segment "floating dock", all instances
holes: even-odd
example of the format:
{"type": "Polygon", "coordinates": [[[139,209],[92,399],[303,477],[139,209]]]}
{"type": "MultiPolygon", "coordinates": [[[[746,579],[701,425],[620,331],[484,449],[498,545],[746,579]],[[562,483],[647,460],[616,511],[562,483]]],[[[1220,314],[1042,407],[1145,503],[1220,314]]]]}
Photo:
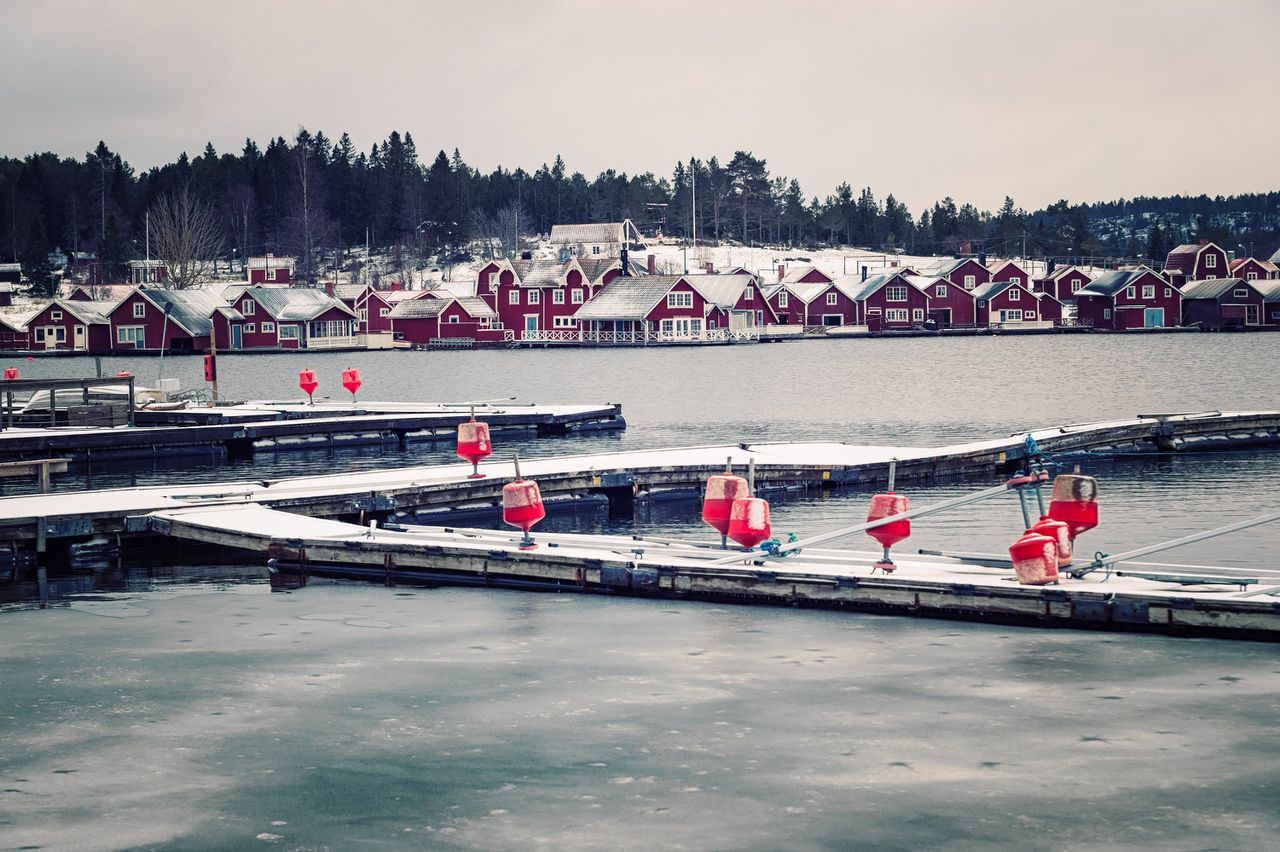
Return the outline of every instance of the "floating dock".
{"type": "MultiPolygon", "coordinates": [[[[374,445],[402,448],[413,443],[454,441],[457,425],[470,417],[471,405],[374,403],[309,405],[297,402],[261,402],[236,405],[163,411],[137,410],[135,426],[83,427],[17,427],[0,431],[0,462],[49,457],[67,458],[74,468],[94,463],[182,457],[219,461],[250,458],[257,453],[374,445]]],[[[497,405],[475,405],[477,416],[489,423],[492,435],[545,437],[592,431],[616,431],[626,429],[620,404],[541,405],[510,402],[497,405]]]]}
{"type": "Polygon", "coordinates": [[[490,530],[419,527],[382,529],[296,515],[256,505],[166,510],[149,515],[150,528],[157,534],[267,554],[273,570],[294,573],[303,585],[309,577],[353,578],[395,584],[455,585],[809,607],[1041,626],[1124,630],[1280,641],[1280,572],[1135,563],[1046,586],[1020,586],[1001,558],[901,557],[893,574],[876,573],[880,554],[812,548],[778,560],[761,553],[744,554],[741,565],[716,564],[727,552],[711,544],[589,535],[538,535],[534,549],[521,548],[519,535],[490,530]]]}
{"type": "MultiPolygon", "coordinates": [[[[310,517],[381,523],[463,525],[479,518],[498,520],[502,487],[515,477],[512,463],[504,460],[481,463],[482,479],[470,479],[471,465],[419,466],[311,477],[59,493],[0,498],[0,561],[21,567],[37,560],[51,566],[73,563],[74,547],[88,541],[109,541],[119,548],[127,538],[151,535],[147,516],[158,511],[228,504],[255,504],[310,517]]],[[[708,475],[722,472],[727,458],[740,470],[753,463],[762,493],[783,489],[805,491],[872,485],[886,481],[890,462],[896,462],[898,481],[935,482],[1002,476],[1026,463],[1025,433],[1008,437],[936,448],[852,445],[840,443],[755,443],[555,457],[522,461],[525,475],[538,481],[548,510],[605,507],[618,517],[630,513],[638,502],[697,498],[708,475]]],[[[1101,456],[1225,450],[1280,445],[1280,411],[1138,416],[1127,420],[1035,430],[1030,433],[1043,451],[1063,461],[1101,456]]]]}

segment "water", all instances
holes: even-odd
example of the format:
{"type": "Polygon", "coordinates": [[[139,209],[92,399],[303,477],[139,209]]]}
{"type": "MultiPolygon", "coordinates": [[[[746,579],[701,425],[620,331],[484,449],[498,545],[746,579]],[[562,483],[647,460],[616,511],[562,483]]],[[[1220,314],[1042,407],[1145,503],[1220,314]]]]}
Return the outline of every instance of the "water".
{"type": "MultiPolygon", "coordinates": [[[[1280,711],[1280,662],[1274,645],[990,626],[810,611],[467,590],[408,590],[323,582],[294,593],[270,594],[259,564],[182,569],[163,566],[73,578],[55,609],[0,612],[0,848],[352,848],[939,848],[1273,848],[1280,823],[1275,719],[1280,711]]],[[[312,367],[332,389],[343,367],[360,367],[369,399],[518,397],[540,401],[622,401],[631,428],[622,436],[532,443],[531,453],[770,439],[937,444],[1154,411],[1277,408],[1276,337],[1262,334],[819,342],[700,350],[398,353],[220,357],[224,391],[239,397],[293,396],[297,369],[312,367]]],[[[1083,549],[1120,550],[1280,507],[1280,454],[1256,453],[1090,463],[1103,484],[1103,525],[1080,540],[1083,549]]],[[[1020,523],[1010,498],[917,523],[910,546],[999,550],[1020,523]]],[[[693,503],[652,506],[626,522],[595,514],[548,518],[546,528],[704,536],[693,503]]],[[[866,494],[839,491],[816,499],[774,500],[774,529],[805,534],[845,523],[865,510],[866,494]]],[[[255,477],[447,458],[447,449],[284,456],[252,464],[255,477]]],[[[1280,533],[1269,527],[1164,556],[1218,564],[1270,564],[1280,533]]],[[[164,480],[172,471],[94,472],[95,483],[164,480]]],[[[79,375],[91,361],[37,361],[33,375],[79,375]]],[[[107,368],[155,375],[156,359],[108,359],[107,368]]],[[[978,486],[910,488],[919,505],[978,486]]],[[[165,372],[199,377],[198,359],[169,359],[165,372]]],[[[251,472],[229,467],[189,474],[198,479],[251,472]]]]}

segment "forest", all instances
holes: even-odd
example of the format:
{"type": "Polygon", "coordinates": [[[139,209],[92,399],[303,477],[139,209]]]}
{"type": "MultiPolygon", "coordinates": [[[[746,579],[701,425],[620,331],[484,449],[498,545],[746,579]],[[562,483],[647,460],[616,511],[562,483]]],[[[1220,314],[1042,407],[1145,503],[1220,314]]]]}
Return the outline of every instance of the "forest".
{"type": "Polygon", "coordinates": [[[995,212],[947,197],[913,212],[890,192],[883,196],[845,181],[821,196],[807,194],[796,179],[769,172],[766,159],[747,151],[675,163],[670,175],[606,170],[591,178],[570,169],[560,156],[534,169],[496,167],[487,174],[467,164],[457,149],[421,159],[411,133],[394,131],[367,151],[357,149],[346,132],[335,139],[303,129],[290,140],[277,136],[263,147],[248,138],[239,152],[217,152],[210,144],[195,158],[183,153],[166,165],[139,172],[103,141],[79,160],[50,153],[0,158],[0,260],[17,260],[38,291],[49,278],[51,251],[93,253],[105,280],[123,280],[127,261],[145,256],[150,216],[164,200],[184,191],[194,197],[218,227],[218,254],[230,264],[266,251],[298,257],[298,277],[312,281],[358,246],[385,253],[400,268],[467,258],[474,253],[511,254],[523,235],[547,234],[554,223],[632,220],[646,233],[687,240],[696,228],[696,239],[799,247],[848,246],[923,255],[982,250],[997,254],[1162,261],[1169,247],[1200,238],[1212,239],[1231,251],[1268,256],[1280,245],[1280,191],[1233,196],[1137,198],[1093,203],[1062,201],[1029,213],[1008,196],[995,212]]]}

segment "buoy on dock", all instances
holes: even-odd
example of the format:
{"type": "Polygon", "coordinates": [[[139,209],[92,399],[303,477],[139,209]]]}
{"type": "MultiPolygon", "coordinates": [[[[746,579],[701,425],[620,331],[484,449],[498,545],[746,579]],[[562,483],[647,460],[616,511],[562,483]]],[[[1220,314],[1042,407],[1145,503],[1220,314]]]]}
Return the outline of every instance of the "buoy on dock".
{"type": "Polygon", "coordinates": [[[307,369],[299,372],[299,388],[309,396],[309,404],[314,405],[313,395],[319,384],[314,371],[307,369]]]}
{"type": "Polygon", "coordinates": [[[1080,534],[1097,526],[1098,522],[1098,512],[1097,499],[1098,487],[1096,478],[1074,474],[1061,474],[1054,478],[1048,514],[1049,518],[1067,523],[1072,540],[1080,534]]]}
{"type": "Polygon", "coordinates": [[[1025,585],[1046,585],[1058,582],[1058,568],[1057,545],[1053,538],[1028,529],[1009,549],[1013,569],[1019,583],[1025,585]]]}
{"type": "Polygon", "coordinates": [[[727,532],[728,537],[749,550],[771,537],[769,504],[765,499],[745,496],[734,500],[731,506],[727,532]]]}
{"type": "Polygon", "coordinates": [[[352,368],[343,371],[342,376],[342,385],[353,395],[353,405],[356,400],[356,394],[362,384],[358,369],[352,368]]]}
{"type": "Polygon", "coordinates": [[[1046,536],[1055,541],[1058,566],[1064,568],[1071,565],[1072,559],[1072,538],[1069,525],[1061,521],[1055,520],[1045,514],[1030,527],[1030,531],[1046,536]]]}
{"type": "Polygon", "coordinates": [[[473,464],[473,472],[468,478],[483,478],[484,474],[478,473],[478,462],[492,454],[492,448],[488,424],[476,421],[472,407],[470,420],[459,424],[457,430],[457,455],[473,464]]]}
{"type": "Polygon", "coordinates": [[[732,458],[726,460],[726,473],[709,476],[706,483],[702,511],[702,520],[718,531],[722,538],[722,548],[727,547],[727,539],[733,502],[741,497],[749,496],[748,481],[732,473],[732,458]]]}
{"type": "Polygon", "coordinates": [[[504,486],[502,494],[503,517],[504,523],[521,529],[524,534],[519,547],[525,550],[535,548],[536,544],[530,535],[529,530],[545,517],[545,510],[537,483],[521,477],[518,454],[514,458],[516,480],[504,486]]]}
{"type": "Polygon", "coordinates": [[[6,367],[4,370],[4,380],[16,380],[20,379],[20,373],[18,367],[6,367]]]}
{"type": "Polygon", "coordinates": [[[115,376],[121,378],[128,378],[133,376],[133,373],[129,371],[122,371],[124,370],[116,372],[115,376]]]}
{"type": "MultiPolygon", "coordinates": [[[[894,489],[896,474],[896,459],[890,461],[888,488],[885,493],[877,494],[872,497],[867,518],[868,523],[909,511],[909,501],[906,496],[895,494],[894,489]]],[[[867,530],[867,534],[879,543],[883,549],[883,558],[874,565],[887,574],[896,568],[890,557],[890,551],[893,546],[910,537],[910,520],[900,520],[881,525],[867,530]]]]}

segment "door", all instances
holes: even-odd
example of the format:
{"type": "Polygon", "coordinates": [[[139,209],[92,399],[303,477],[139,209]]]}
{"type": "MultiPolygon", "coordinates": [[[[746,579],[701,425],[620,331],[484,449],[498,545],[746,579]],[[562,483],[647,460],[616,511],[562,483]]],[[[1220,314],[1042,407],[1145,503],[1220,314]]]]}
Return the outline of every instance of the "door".
{"type": "Polygon", "coordinates": [[[689,318],[685,317],[678,317],[673,320],[673,334],[678,337],[683,336],[688,337],[691,332],[691,322],[689,318]]]}
{"type": "Polygon", "coordinates": [[[74,328],[74,350],[83,350],[87,349],[86,331],[86,327],[82,325],[76,325],[74,328]]]}
{"type": "Polygon", "coordinates": [[[230,328],[231,332],[231,349],[241,349],[243,341],[243,330],[241,325],[237,324],[232,324],[230,328]]]}
{"type": "Polygon", "coordinates": [[[1164,326],[1164,308],[1146,308],[1144,311],[1144,328],[1158,328],[1164,326]]]}
{"type": "Polygon", "coordinates": [[[526,334],[538,332],[538,316],[533,314],[529,315],[525,315],[524,320],[525,318],[524,330],[526,334]]]}
{"type": "Polygon", "coordinates": [[[1256,305],[1246,305],[1246,325],[1255,325],[1259,324],[1259,307],[1256,305]]]}

